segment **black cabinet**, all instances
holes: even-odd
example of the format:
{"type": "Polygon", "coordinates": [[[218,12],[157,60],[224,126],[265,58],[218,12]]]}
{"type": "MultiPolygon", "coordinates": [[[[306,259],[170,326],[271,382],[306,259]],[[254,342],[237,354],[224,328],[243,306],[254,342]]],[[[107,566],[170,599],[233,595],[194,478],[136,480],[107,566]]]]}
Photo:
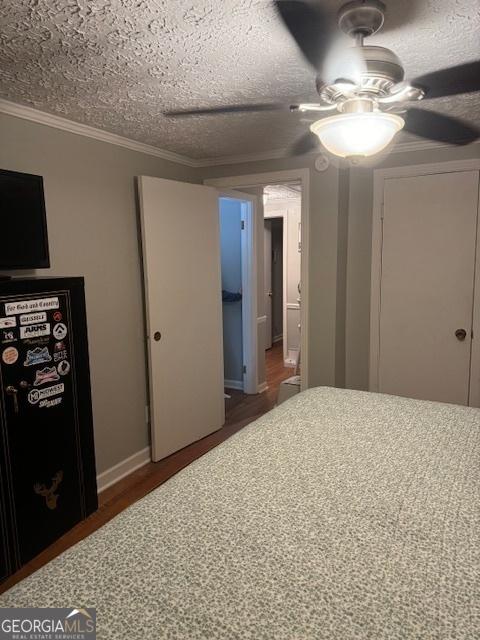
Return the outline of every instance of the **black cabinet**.
{"type": "Polygon", "coordinates": [[[1,532],[0,555],[0,580],[4,579],[91,513],[97,508],[97,497],[84,289],[83,278],[40,278],[36,279],[16,279],[0,282],[0,528],[1,532]]]}

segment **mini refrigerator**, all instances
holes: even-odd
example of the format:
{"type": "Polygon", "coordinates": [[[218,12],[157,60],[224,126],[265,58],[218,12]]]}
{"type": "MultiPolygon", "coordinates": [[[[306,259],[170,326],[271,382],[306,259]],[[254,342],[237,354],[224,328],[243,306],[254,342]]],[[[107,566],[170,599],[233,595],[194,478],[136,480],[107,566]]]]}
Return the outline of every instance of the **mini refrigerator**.
{"type": "Polygon", "coordinates": [[[84,288],[83,277],[66,278],[20,278],[0,281],[0,578],[1,582],[70,529],[97,509],[97,495],[84,288]]]}

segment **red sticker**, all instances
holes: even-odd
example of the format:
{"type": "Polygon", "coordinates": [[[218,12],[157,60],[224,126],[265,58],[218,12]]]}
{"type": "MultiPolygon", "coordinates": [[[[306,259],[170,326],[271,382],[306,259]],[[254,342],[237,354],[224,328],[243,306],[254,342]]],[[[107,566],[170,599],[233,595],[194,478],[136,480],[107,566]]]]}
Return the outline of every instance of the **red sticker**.
{"type": "Polygon", "coordinates": [[[55,311],[53,315],[53,318],[55,322],[60,322],[62,319],[62,313],[59,311],[55,311]]]}

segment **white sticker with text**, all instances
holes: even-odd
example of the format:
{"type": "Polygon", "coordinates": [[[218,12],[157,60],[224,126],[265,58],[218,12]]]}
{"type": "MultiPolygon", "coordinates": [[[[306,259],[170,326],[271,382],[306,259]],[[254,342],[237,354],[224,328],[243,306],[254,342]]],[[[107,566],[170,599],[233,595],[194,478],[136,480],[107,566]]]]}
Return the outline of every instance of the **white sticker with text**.
{"type": "Polygon", "coordinates": [[[31,404],[37,404],[41,400],[57,395],[62,394],[65,388],[63,383],[62,383],[42,389],[33,389],[29,392],[28,397],[28,402],[31,404]]]}
{"type": "Polygon", "coordinates": [[[30,325],[20,328],[20,338],[22,339],[50,335],[50,323],[44,323],[42,324],[34,325],[30,325]]]}
{"type": "Polygon", "coordinates": [[[46,322],[47,318],[47,315],[44,311],[39,313],[25,315],[21,315],[19,319],[20,319],[20,325],[27,325],[41,323],[46,322]]]}
{"type": "Polygon", "coordinates": [[[46,311],[52,309],[59,309],[59,301],[58,297],[52,297],[50,298],[44,298],[32,300],[5,303],[5,313],[7,316],[40,311],[46,311]]]}
{"type": "Polygon", "coordinates": [[[39,406],[41,408],[48,408],[59,405],[62,401],[62,397],[57,397],[59,398],[47,399],[40,401],[39,406]]]}

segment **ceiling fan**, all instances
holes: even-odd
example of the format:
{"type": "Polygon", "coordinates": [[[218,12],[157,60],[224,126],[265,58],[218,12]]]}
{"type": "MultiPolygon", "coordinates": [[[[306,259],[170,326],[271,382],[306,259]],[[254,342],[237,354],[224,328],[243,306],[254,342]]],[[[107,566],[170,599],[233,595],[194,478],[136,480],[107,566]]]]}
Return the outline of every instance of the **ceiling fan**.
{"type": "Polygon", "coordinates": [[[364,40],[378,31],[383,26],[386,8],[382,0],[353,0],[342,6],[338,14],[338,28],[355,40],[355,45],[340,52],[334,47],[335,29],[328,14],[319,5],[299,0],[277,0],[273,2],[279,16],[316,74],[316,88],[319,95],[319,102],[290,105],[274,103],[251,104],[166,112],[167,117],[177,117],[286,110],[297,112],[315,112],[320,118],[310,125],[310,130],[299,139],[290,150],[291,155],[300,155],[315,150],[320,144],[336,156],[354,159],[373,155],[384,149],[401,129],[430,140],[459,145],[471,143],[480,138],[480,130],[473,125],[458,119],[429,110],[418,109],[409,105],[420,100],[480,91],[480,61],[474,61],[426,74],[410,81],[405,80],[404,68],[395,53],[385,47],[365,45],[364,40]],[[335,65],[327,64],[334,57],[335,65]]]}

